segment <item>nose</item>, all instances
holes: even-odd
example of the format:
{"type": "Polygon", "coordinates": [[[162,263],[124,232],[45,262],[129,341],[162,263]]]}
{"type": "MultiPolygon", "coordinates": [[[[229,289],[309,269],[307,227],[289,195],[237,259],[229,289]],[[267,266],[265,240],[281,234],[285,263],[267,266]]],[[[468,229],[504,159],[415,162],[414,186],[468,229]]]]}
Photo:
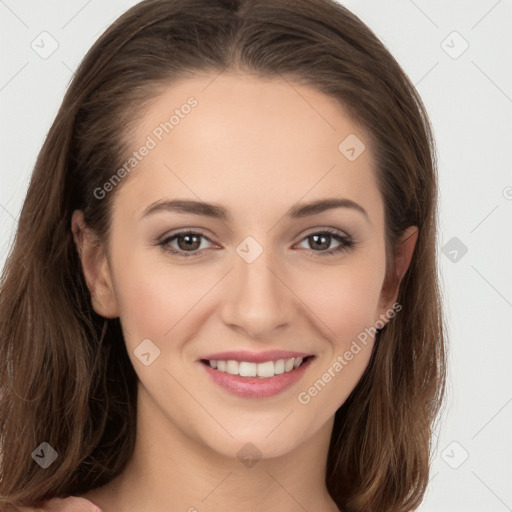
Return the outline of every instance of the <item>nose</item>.
{"type": "Polygon", "coordinates": [[[290,324],[297,313],[297,308],[293,306],[297,299],[272,256],[271,250],[264,250],[255,261],[248,263],[242,258],[235,254],[235,260],[234,267],[225,283],[226,293],[221,308],[221,314],[223,322],[232,328],[244,333],[248,337],[255,339],[272,339],[275,335],[275,331],[279,328],[283,329],[290,324]]]}

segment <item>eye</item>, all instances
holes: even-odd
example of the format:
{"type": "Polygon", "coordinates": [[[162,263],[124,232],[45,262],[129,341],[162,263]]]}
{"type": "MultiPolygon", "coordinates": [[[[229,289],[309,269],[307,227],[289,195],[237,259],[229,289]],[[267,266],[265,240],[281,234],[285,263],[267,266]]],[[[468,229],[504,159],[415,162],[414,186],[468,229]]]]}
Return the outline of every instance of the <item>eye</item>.
{"type": "Polygon", "coordinates": [[[321,231],[312,233],[308,235],[304,238],[302,243],[306,242],[314,252],[313,256],[324,256],[342,252],[348,250],[355,245],[351,237],[339,231],[328,228],[321,231]],[[332,241],[337,241],[339,245],[336,247],[330,249],[332,241]]]}
{"type": "Polygon", "coordinates": [[[158,244],[164,251],[181,257],[200,256],[205,248],[202,243],[202,239],[206,240],[211,243],[211,240],[203,234],[199,232],[189,231],[183,230],[165,238],[158,244]],[[176,243],[177,247],[170,244],[172,243],[176,243]]]}
{"type": "MultiPolygon", "coordinates": [[[[308,243],[312,251],[312,256],[328,256],[348,250],[356,244],[351,237],[340,231],[327,228],[320,231],[312,233],[306,236],[301,243],[308,243]],[[337,241],[338,245],[334,248],[330,248],[333,241],[337,241]]],[[[213,243],[207,236],[200,232],[188,230],[183,230],[166,237],[157,244],[166,252],[181,257],[201,256],[206,248],[202,242],[205,240],[212,245],[213,243]]]]}

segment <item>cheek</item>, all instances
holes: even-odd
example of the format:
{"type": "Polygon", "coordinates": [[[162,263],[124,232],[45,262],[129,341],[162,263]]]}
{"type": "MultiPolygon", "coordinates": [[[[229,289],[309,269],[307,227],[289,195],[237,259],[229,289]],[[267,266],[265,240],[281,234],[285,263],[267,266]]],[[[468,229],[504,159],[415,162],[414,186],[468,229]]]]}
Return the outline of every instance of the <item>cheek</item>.
{"type": "Polygon", "coordinates": [[[154,340],[162,348],[163,341],[176,331],[175,327],[190,311],[204,291],[204,284],[191,279],[185,268],[172,268],[161,263],[152,261],[142,253],[132,255],[122,260],[118,260],[115,276],[116,292],[122,324],[125,332],[127,345],[132,347],[147,338],[154,340]]]}
{"type": "Polygon", "coordinates": [[[374,343],[374,327],[379,299],[383,268],[362,266],[358,268],[354,266],[342,272],[334,279],[325,280],[322,293],[309,294],[311,309],[319,312],[318,326],[324,326],[323,331],[331,343],[324,345],[324,351],[301,388],[296,398],[303,410],[305,417],[316,418],[309,426],[312,432],[330,417],[344,403],[359,381],[369,363],[374,343]]]}
{"type": "Polygon", "coordinates": [[[311,405],[305,408],[310,411],[314,408],[318,413],[318,421],[324,420],[341,406],[359,381],[369,362],[373,348],[375,323],[378,318],[378,308],[381,288],[385,273],[384,248],[375,248],[375,252],[352,259],[350,264],[324,270],[315,276],[315,286],[303,287],[308,306],[315,312],[318,319],[317,325],[330,343],[325,345],[318,363],[297,398],[301,405],[311,405]]]}
{"type": "Polygon", "coordinates": [[[309,277],[301,286],[308,306],[328,328],[326,334],[337,344],[346,342],[348,337],[356,336],[361,330],[372,325],[376,320],[381,290],[385,269],[384,261],[359,260],[352,263],[336,267],[325,268],[316,273],[312,281],[309,277]]]}

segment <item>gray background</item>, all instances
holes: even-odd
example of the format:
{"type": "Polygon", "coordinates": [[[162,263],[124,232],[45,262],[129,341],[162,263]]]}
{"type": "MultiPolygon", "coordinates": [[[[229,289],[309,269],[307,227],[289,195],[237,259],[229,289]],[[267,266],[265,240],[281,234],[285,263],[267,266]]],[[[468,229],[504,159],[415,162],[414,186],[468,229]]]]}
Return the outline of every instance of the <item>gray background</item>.
{"type": "MultiPolygon", "coordinates": [[[[349,0],[342,2],[362,18],[384,42],[415,83],[429,111],[437,139],[441,190],[439,247],[441,276],[450,338],[448,400],[436,438],[431,483],[420,511],[471,511],[500,512],[512,509],[512,439],[512,351],[511,334],[512,290],[511,241],[512,175],[510,171],[512,138],[512,0],[449,1],[403,0],[393,1],[349,0]]],[[[35,160],[76,66],[103,30],[136,1],[62,0],[0,0],[1,47],[0,86],[0,269],[4,264],[35,160]]]]}

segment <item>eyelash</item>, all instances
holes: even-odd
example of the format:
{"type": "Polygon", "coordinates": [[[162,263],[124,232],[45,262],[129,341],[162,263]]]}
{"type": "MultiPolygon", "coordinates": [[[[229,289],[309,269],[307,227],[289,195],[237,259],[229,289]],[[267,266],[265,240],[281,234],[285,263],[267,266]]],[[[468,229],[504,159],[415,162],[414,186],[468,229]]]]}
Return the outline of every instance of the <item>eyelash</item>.
{"type": "MultiPolygon", "coordinates": [[[[315,254],[311,257],[323,257],[345,252],[354,247],[356,244],[350,236],[342,235],[339,231],[328,228],[319,231],[310,233],[303,238],[301,242],[314,235],[329,235],[342,244],[336,248],[324,251],[318,251],[310,250],[315,254]]],[[[171,236],[166,237],[158,243],[164,252],[181,257],[197,257],[203,254],[198,250],[191,252],[183,251],[169,248],[168,244],[172,241],[180,236],[187,235],[198,235],[213,243],[207,236],[200,232],[185,229],[175,233],[171,236]]]]}

